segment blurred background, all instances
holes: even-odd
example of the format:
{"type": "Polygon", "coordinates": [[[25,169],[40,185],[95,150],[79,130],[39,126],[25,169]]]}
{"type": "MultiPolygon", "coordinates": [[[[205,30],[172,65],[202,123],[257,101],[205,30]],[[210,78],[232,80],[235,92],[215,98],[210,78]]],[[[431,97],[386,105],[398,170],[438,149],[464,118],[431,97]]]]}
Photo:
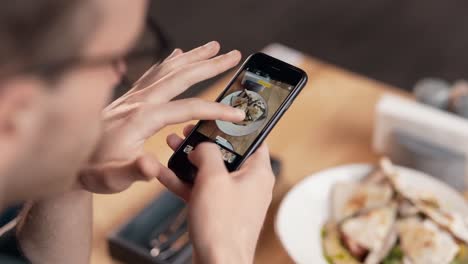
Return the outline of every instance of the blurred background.
{"type": "Polygon", "coordinates": [[[212,0],[193,1],[185,0],[174,0],[170,1],[152,1],[151,16],[165,34],[172,45],[187,50],[210,40],[219,40],[224,50],[239,49],[245,55],[261,49],[271,42],[279,42],[309,55],[404,89],[410,90],[416,81],[426,76],[434,76],[452,81],[467,77],[468,61],[468,17],[465,12],[468,8],[468,1],[460,0],[411,0],[362,0],[358,2],[341,0],[259,0],[255,1],[239,0],[232,2],[212,0]]]}

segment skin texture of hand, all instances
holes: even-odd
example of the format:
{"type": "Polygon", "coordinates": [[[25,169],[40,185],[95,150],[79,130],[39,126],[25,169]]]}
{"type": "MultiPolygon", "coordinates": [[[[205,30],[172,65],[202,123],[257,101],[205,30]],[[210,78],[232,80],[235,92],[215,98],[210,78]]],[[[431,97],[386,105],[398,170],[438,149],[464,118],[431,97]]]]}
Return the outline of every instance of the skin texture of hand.
{"type": "Polygon", "coordinates": [[[141,180],[153,180],[161,171],[166,169],[155,157],[143,150],[144,142],[150,137],[166,126],[193,120],[222,120],[235,122],[243,120],[245,113],[229,106],[194,98],[170,101],[194,84],[215,76],[237,65],[241,57],[239,51],[232,51],[226,54],[216,56],[220,49],[218,42],[211,42],[205,45],[184,53],[178,48],[166,59],[160,64],[154,66],[144,74],[129,92],[109,105],[103,112],[103,134],[100,142],[88,165],[80,172],[80,183],[82,188],[95,193],[114,193],[122,191],[129,187],[133,182],[141,180]]]}
{"type": "MultiPolygon", "coordinates": [[[[199,263],[252,263],[257,242],[266,214],[272,198],[272,192],[275,179],[270,164],[270,159],[267,146],[263,144],[244,164],[239,170],[231,173],[227,171],[218,146],[211,143],[202,143],[189,155],[189,159],[198,169],[197,177],[193,187],[189,188],[178,179],[172,171],[166,170],[158,175],[158,179],[172,191],[178,194],[188,202],[190,235],[195,248],[195,260],[199,263]]],[[[181,144],[182,139],[175,135],[170,135],[167,140],[170,147],[175,150],[181,144]]],[[[184,129],[185,136],[192,130],[194,126],[189,126],[184,129]]]]}

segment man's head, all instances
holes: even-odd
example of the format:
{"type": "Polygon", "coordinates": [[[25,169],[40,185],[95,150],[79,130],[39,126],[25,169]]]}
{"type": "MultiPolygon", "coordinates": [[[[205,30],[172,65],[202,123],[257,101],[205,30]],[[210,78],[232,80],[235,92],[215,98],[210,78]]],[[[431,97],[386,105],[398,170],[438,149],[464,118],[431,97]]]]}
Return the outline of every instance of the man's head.
{"type": "Polygon", "coordinates": [[[5,202],[35,198],[65,190],[75,184],[78,170],[86,162],[96,145],[100,134],[101,111],[108,101],[115,85],[120,77],[112,61],[105,61],[91,65],[84,62],[113,56],[117,59],[128,51],[137,37],[145,17],[146,0],[16,0],[2,3],[0,10],[0,149],[0,193],[5,197],[0,197],[0,201],[5,202]]]}

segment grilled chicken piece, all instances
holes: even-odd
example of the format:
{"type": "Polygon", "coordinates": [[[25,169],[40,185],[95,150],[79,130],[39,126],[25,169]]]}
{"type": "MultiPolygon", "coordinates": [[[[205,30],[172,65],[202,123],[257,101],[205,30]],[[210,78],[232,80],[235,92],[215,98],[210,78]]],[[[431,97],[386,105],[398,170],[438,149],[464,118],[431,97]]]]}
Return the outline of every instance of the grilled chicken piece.
{"type": "Polygon", "coordinates": [[[340,240],[340,236],[338,226],[331,222],[326,223],[322,232],[322,244],[324,251],[325,256],[331,263],[336,264],[360,264],[360,262],[356,260],[342,244],[340,240]]]}
{"type": "Polygon", "coordinates": [[[391,228],[391,229],[387,236],[384,240],[384,242],[380,248],[372,251],[368,255],[365,260],[365,264],[376,264],[381,263],[382,260],[385,259],[392,249],[396,244],[398,239],[398,236],[395,222],[391,228]]]}
{"type": "Polygon", "coordinates": [[[420,210],[412,203],[407,199],[403,198],[399,201],[398,208],[398,212],[399,216],[407,218],[407,217],[411,217],[416,216],[420,213],[420,210]]]}
{"type": "Polygon", "coordinates": [[[417,209],[428,217],[441,227],[447,230],[458,239],[468,244],[468,228],[462,216],[455,212],[449,212],[440,207],[438,200],[433,194],[421,193],[417,193],[413,190],[407,188],[403,188],[397,177],[395,168],[390,161],[385,159],[381,161],[381,166],[387,176],[392,183],[398,193],[411,202],[417,209]]]}
{"type": "Polygon", "coordinates": [[[369,249],[366,248],[362,246],[355,240],[351,237],[341,232],[340,234],[340,238],[342,242],[345,247],[354,258],[360,261],[363,261],[369,253],[369,249]]]}
{"type": "Polygon", "coordinates": [[[333,186],[331,194],[332,203],[331,214],[334,221],[338,223],[349,217],[354,215],[359,212],[383,206],[389,203],[393,194],[393,190],[389,184],[378,184],[342,183],[338,183],[333,186]]]}
{"type": "Polygon", "coordinates": [[[402,187],[402,185],[396,176],[396,170],[389,160],[384,160],[381,162],[382,168],[398,193],[409,201],[421,212],[441,227],[447,230],[458,239],[468,244],[468,227],[462,217],[462,216],[454,212],[449,212],[441,208],[437,199],[433,194],[423,193],[415,193],[408,189],[402,187]]]}
{"type": "Polygon", "coordinates": [[[432,220],[441,227],[445,229],[458,239],[468,244],[468,228],[460,215],[456,213],[452,212],[446,212],[441,208],[437,208],[420,201],[414,201],[417,208],[424,214],[432,220]]]}
{"type": "Polygon", "coordinates": [[[400,244],[406,258],[413,264],[449,264],[454,260],[460,248],[450,234],[438,227],[435,223],[427,219],[425,220],[415,217],[398,220],[397,223],[397,228],[400,239],[400,244]]]}
{"type": "Polygon", "coordinates": [[[346,205],[358,188],[359,184],[352,182],[339,182],[332,186],[330,194],[331,203],[330,204],[330,210],[331,220],[336,224],[340,222],[345,218],[352,214],[354,212],[350,212],[346,209],[347,205],[346,205]]]}
{"type": "Polygon", "coordinates": [[[353,256],[362,257],[362,248],[366,249],[369,254],[367,254],[365,263],[378,263],[386,256],[388,252],[393,246],[396,240],[392,233],[396,219],[397,206],[393,202],[391,205],[370,210],[359,215],[345,220],[340,227],[341,232],[346,239],[345,243],[353,256]],[[368,262],[366,260],[371,257],[368,262]]]}
{"type": "Polygon", "coordinates": [[[374,168],[369,174],[364,177],[361,181],[363,183],[381,184],[387,182],[387,179],[383,171],[379,168],[374,168]]]}

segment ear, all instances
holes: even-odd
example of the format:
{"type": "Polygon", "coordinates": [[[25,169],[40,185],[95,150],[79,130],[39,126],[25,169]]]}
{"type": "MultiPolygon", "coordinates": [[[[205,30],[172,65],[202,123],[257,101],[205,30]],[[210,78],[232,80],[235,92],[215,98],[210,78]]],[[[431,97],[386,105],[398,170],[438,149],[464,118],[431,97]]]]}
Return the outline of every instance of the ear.
{"type": "Polygon", "coordinates": [[[11,142],[12,141],[27,134],[34,133],[35,126],[41,113],[40,108],[41,107],[45,89],[45,82],[37,78],[31,77],[22,77],[8,80],[4,82],[0,83],[0,144],[4,145],[6,140],[11,142]]]}

